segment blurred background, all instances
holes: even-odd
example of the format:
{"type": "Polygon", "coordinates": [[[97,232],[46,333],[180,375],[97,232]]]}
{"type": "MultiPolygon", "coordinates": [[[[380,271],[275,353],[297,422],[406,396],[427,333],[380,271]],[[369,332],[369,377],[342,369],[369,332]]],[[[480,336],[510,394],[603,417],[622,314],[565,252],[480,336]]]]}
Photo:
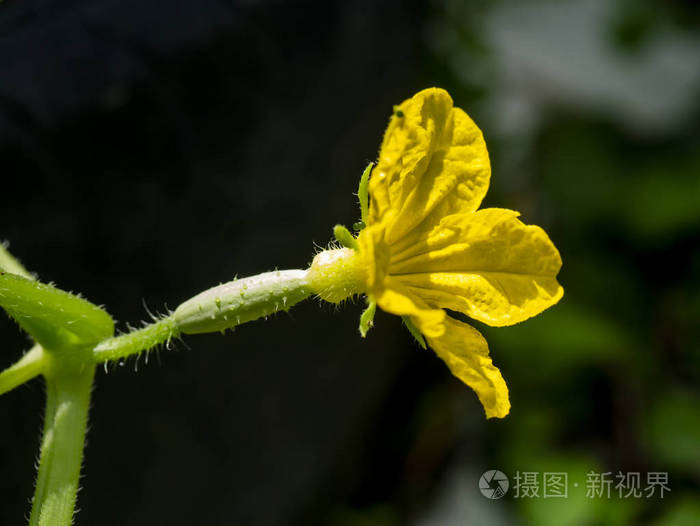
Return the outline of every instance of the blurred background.
{"type": "MultiPolygon", "coordinates": [[[[187,337],[170,350],[98,371],[76,524],[85,525],[456,525],[697,525],[700,519],[700,7],[691,0],[643,0],[344,2],[63,0],[6,1],[0,4],[0,239],[41,279],[105,305],[124,330],[214,284],[275,268],[303,268],[330,239],[332,225],[357,221],[356,183],[367,162],[374,159],[392,106],[427,86],[443,86],[483,129],[492,158],[492,186],[484,204],[520,210],[525,222],[543,226],[562,253],[562,302],[524,325],[493,330],[478,323],[508,384],[513,407],[507,419],[487,421],[474,393],[453,377],[441,361],[417,346],[395,317],[378,312],[375,328],[363,342],[357,330],[361,301],[339,308],[310,301],[272,319],[240,327],[234,334],[187,337]],[[667,472],[670,492],[637,498],[586,498],[586,480],[589,473],[630,473],[667,472]],[[479,477],[492,468],[508,475],[512,489],[500,500],[486,499],[479,490],[479,477]],[[568,498],[542,499],[543,472],[568,473],[568,498]],[[540,498],[517,498],[513,486],[522,472],[539,473],[540,498]]],[[[37,379],[0,399],[0,524],[21,524],[28,514],[43,413],[43,384],[37,379]]],[[[0,368],[13,363],[30,344],[5,315],[0,320],[0,368]]]]}

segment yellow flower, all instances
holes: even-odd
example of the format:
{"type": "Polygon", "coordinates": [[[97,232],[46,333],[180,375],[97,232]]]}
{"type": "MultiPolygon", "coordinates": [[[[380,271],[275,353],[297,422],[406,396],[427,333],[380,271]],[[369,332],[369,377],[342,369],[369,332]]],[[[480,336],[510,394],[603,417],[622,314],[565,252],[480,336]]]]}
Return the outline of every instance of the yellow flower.
{"type": "Polygon", "coordinates": [[[475,328],[450,316],[444,309],[455,310],[493,327],[511,325],[536,315],[560,300],[564,291],[555,278],[562,264],[558,251],[541,228],[521,223],[515,211],[493,208],[477,210],[488,189],[490,174],[489,157],[481,131],[464,111],[454,107],[449,94],[442,89],[432,88],[420,92],[396,108],[385,133],[378,160],[369,180],[369,212],[363,219],[367,225],[350,244],[355,250],[341,249],[320,254],[310,269],[310,283],[325,300],[338,301],[351,293],[362,291],[384,311],[404,317],[410,328],[420,331],[436,354],[445,361],[452,373],[476,391],[488,417],[504,417],[510,410],[508,390],[500,372],[492,363],[486,341],[475,328]]]}

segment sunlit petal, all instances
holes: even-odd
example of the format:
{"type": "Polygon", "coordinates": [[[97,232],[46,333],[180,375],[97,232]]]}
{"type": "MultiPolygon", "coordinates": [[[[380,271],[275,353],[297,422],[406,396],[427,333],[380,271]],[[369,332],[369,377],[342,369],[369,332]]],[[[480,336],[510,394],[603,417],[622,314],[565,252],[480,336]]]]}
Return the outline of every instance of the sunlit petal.
{"type": "Polygon", "coordinates": [[[389,273],[412,293],[433,306],[456,310],[485,323],[496,326],[511,325],[538,314],[560,300],[564,291],[555,278],[562,264],[559,253],[545,232],[540,227],[522,224],[514,211],[498,209],[484,209],[472,214],[459,214],[447,217],[419,242],[415,242],[402,252],[393,252],[389,273]]]}
{"type": "Polygon", "coordinates": [[[507,386],[498,368],[494,366],[490,357],[487,342],[475,328],[447,316],[444,322],[446,329],[443,335],[437,338],[432,338],[426,335],[429,344],[440,358],[447,364],[453,374],[474,390],[477,394],[484,408],[487,418],[496,417],[502,418],[507,415],[510,409],[510,405],[507,386]]]}
{"type": "Polygon", "coordinates": [[[447,317],[445,312],[441,309],[431,308],[419,298],[413,295],[398,283],[388,278],[385,288],[382,293],[375,298],[380,308],[387,312],[400,316],[410,316],[417,328],[427,337],[439,337],[444,333],[445,329],[443,322],[447,317]]]}
{"type": "Polygon", "coordinates": [[[453,108],[450,96],[443,90],[432,88],[419,93],[399,106],[387,129],[377,165],[374,169],[370,181],[370,193],[372,200],[370,222],[384,221],[387,229],[386,240],[391,245],[423,222],[457,212],[474,212],[487,192],[490,175],[490,166],[487,149],[481,132],[471,119],[459,108],[453,108]]]}

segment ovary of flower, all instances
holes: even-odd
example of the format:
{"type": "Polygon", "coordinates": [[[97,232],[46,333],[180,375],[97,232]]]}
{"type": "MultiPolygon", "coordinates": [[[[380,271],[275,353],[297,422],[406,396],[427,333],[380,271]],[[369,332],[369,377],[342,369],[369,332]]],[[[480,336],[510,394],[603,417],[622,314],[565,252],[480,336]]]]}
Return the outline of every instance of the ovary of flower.
{"type": "Polygon", "coordinates": [[[369,179],[369,213],[363,219],[366,225],[357,238],[357,251],[346,248],[323,252],[316,257],[308,275],[310,287],[324,299],[337,302],[352,294],[363,292],[384,311],[409,318],[438,356],[446,362],[452,373],[476,391],[488,417],[504,417],[510,410],[508,390],[499,370],[492,363],[486,341],[475,328],[448,315],[444,309],[450,309],[492,326],[512,325],[535,315],[559,301],[564,291],[555,278],[562,264],[558,251],[542,228],[521,223],[515,211],[493,208],[477,210],[489,186],[490,162],[482,133],[464,111],[454,107],[449,94],[444,90],[432,88],[420,92],[396,108],[385,133],[378,160],[369,179]]]}

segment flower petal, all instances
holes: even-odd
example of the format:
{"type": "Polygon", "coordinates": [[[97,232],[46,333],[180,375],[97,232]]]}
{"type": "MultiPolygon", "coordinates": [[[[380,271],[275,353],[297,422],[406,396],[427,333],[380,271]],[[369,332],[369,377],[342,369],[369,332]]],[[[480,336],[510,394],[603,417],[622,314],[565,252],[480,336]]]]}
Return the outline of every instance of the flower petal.
{"type": "Polygon", "coordinates": [[[546,233],[540,227],[522,224],[515,211],[499,209],[484,209],[472,214],[458,214],[446,217],[427,235],[420,240],[414,239],[412,244],[398,254],[393,252],[389,273],[406,287],[411,294],[418,296],[431,306],[457,310],[475,319],[494,326],[512,325],[535,315],[559,301],[564,291],[555,278],[562,264],[560,255],[546,233]]]}
{"type": "Polygon", "coordinates": [[[445,330],[443,322],[447,317],[444,310],[431,308],[419,298],[414,296],[399,283],[387,277],[385,284],[385,288],[375,299],[380,308],[387,312],[400,316],[409,316],[418,329],[427,337],[438,337],[442,336],[445,330]]]}
{"type": "Polygon", "coordinates": [[[453,374],[474,390],[477,394],[484,408],[487,418],[496,417],[502,418],[507,415],[510,409],[510,405],[507,386],[498,368],[494,366],[490,357],[487,342],[479,332],[469,325],[447,316],[444,322],[446,330],[443,336],[436,338],[427,337],[428,343],[436,353],[448,366],[453,374]]]}
{"type": "Polygon", "coordinates": [[[357,239],[360,254],[366,277],[366,284],[367,292],[371,294],[379,294],[383,288],[384,284],[384,280],[388,272],[388,268],[390,257],[389,247],[384,241],[384,227],[381,223],[368,226],[361,231],[357,239]]]}
{"type": "Polygon", "coordinates": [[[442,89],[432,88],[420,92],[400,105],[392,117],[384,137],[377,166],[373,170],[369,188],[372,204],[370,211],[370,224],[385,220],[387,226],[386,239],[389,244],[396,242],[428,217],[438,218],[457,212],[474,212],[487,192],[490,176],[490,166],[487,149],[481,131],[461,108],[453,108],[449,94],[442,89]]]}

